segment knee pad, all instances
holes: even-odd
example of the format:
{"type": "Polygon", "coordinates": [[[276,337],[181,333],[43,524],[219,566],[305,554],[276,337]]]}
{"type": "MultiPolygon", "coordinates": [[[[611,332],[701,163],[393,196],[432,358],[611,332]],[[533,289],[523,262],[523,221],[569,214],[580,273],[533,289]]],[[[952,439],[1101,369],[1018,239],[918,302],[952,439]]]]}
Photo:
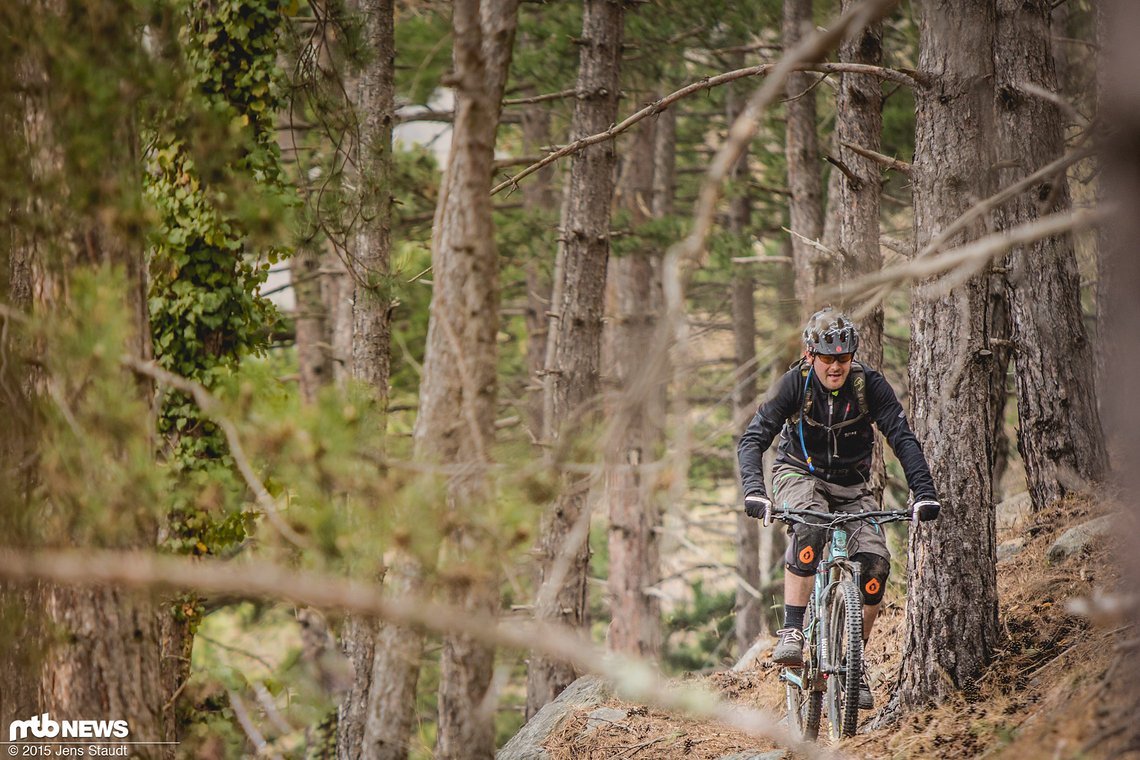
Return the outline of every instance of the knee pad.
{"type": "Polygon", "coordinates": [[[860,590],[865,605],[872,606],[881,603],[886,587],[886,582],[890,572],[890,563],[888,559],[875,554],[865,553],[858,553],[852,557],[861,564],[861,586],[860,590]]]}
{"type": "Polygon", "coordinates": [[[826,532],[818,529],[805,528],[805,526],[796,526],[797,530],[792,531],[785,555],[785,565],[788,571],[795,575],[803,577],[809,577],[815,574],[820,558],[824,542],[826,538],[826,532]]]}

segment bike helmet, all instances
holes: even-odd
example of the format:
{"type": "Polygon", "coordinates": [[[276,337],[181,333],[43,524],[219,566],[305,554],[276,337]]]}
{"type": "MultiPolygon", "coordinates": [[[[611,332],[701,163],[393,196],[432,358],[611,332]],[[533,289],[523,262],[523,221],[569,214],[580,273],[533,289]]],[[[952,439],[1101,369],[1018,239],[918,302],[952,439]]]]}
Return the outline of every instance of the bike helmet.
{"type": "Polygon", "coordinates": [[[810,353],[824,355],[837,355],[853,353],[857,350],[859,342],[858,328],[850,318],[832,307],[827,307],[811,315],[803,332],[803,342],[810,353]]]}

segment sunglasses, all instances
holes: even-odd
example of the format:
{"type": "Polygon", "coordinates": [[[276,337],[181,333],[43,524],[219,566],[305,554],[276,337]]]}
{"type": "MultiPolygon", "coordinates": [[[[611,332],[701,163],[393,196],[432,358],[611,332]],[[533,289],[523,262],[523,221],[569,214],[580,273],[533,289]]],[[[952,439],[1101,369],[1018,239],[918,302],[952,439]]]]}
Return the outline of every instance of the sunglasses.
{"type": "Polygon", "coordinates": [[[836,355],[813,354],[813,357],[817,358],[826,365],[830,365],[836,362],[843,364],[847,364],[853,361],[853,354],[847,353],[848,354],[836,355]]]}

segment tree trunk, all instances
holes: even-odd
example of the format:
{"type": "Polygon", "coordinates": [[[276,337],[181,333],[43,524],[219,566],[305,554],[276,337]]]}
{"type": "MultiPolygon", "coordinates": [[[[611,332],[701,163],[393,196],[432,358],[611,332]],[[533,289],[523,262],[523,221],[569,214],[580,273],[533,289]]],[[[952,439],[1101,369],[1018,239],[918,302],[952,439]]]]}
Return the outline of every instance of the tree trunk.
{"type": "MultiPolygon", "coordinates": [[[[548,270],[549,252],[533,245],[525,267],[527,294],[526,309],[527,350],[526,361],[529,381],[526,391],[528,395],[526,406],[533,441],[542,439],[543,424],[542,375],[545,364],[548,324],[547,312],[551,310],[551,278],[548,270]]],[[[555,167],[551,165],[540,170],[522,185],[523,211],[530,219],[543,219],[554,214],[556,198],[552,188],[555,167]]],[[[550,143],[551,112],[541,104],[526,106],[522,119],[523,155],[534,155],[550,143]]]]}
{"type": "MultiPolygon", "coordinates": [[[[1110,244],[1101,254],[1107,276],[1103,284],[1104,346],[1111,351],[1113,377],[1130,379],[1140,373],[1140,352],[1136,348],[1140,329],[1140,257],[1136,256],[1135,241],[1140,238],[1140,84],[1134,74],[1140,64],[1140,51],[1135,44],[1135,32],[1140,26],[1140,6],[1130,0],[1110,0],[1098,4],[1102,64],[1100,117],[1112,128],[1101,133],[1104,140],[1100,146],[1104,196],[1119,204],[1108,234],[1099,240],[1110,244]]],[[[1122,495],[1123,513],[1116,528],[1120,536],[1135,536],[1140,529],[1140,503],[1136,498],[1140,458],[1140,410],[1132,383],[1119,381],[1104,386],[1107,415],[1120,435],[1113,475],[1122,495]]],[[[1127,756],[1140,747],[1140,724],[1135,718],[1140,707],[1140,648],[1122,641],[1117,648],[1121,666],[1111,668],[1116,675],[1107,685],[1115,696],[1102,736],[1113,736],[1113,727],[1120,729],[1119,752],[1105,756],[1127,756]]],[[[1133,632],[1140,623],[1140,606],[1136,603],[1134,590],[1140,586],[1140,554],[1122,546],[1118,556],[1122,569],[1121,589],[1133,596],[1121,624],[1133,632]]]]}
{"type": "Polygon", "coordinates": [[[665,218],[673,213],[675,196],[676,156],[676,109],[667,109],[656,116],[654,156],[653,189],[652,211],[655,218],[665,218]]]}
{"type": "MultiPolygon", "coordinates": [[[[734,268],[732,283],[732,314],[736,379],[733,390],[733,420],[748,420],[755,412],[754,402],[757,393],[756,370],[755,282],[750,263],[734,268]]],[[[760,523],[743,512],[743,493],[738,492],[736,518],[736,573],[755,590],[761,588],[760,543],[760,523]]],[[[739,240],[750,242],[751,199],[748,191],[750,176],[747,149],[730,171],[729,180],[733,187],[727,215],[727,231],[739,240]]],[[[760,599],[738,582],[734,605],[737,652],[745,653],[757,636],[767,629],[760,599]]],[[[725,94],[727,123],[732,124],[743,110],[745,98],[741,97],[741,87],[730,84],[725,94]]],[[[733,425],[733,431],[741,429],[741,425],[733,425]]]]}
{"type": "MultiPolygon", "coordinates": [[[[801,317],[805,318],[814,311],[816,302],[815,289],[824,278],[823,271],[827,263],[816,249],[802,238],[818,241],[823,231],[822,188],[819,147],[817,134],[815,90],[809,91],[816,78],[807,72],[794,72],[787,77],[786,92],[789,99],[786,105],[786,155],[790,204],[790,229],[803,238],[792,235],[796,297],[800,304],[801,317]]],[[[784,50],[789,50],[812,29],[812,0],[784,0],[783,13],[784,50]]]]}
{"type": "MultiPolygon", "coordinates": [[[[497,384],[496,363],[499,302],[498,262],[490,194],[495,138],[517,21],[518,0],[461,0],[453,6],[453,55],[456,104],[451,149],[437,205],[432,241],[433,289],[418,418],[413,441],[417,461],[462,467],[447,480],[447,507],[451,525],[440,566],[451,602],[475,613],[492,614],[498,607],[496,551],[476,527],[486,512],[491,492],[488,469],[491,461],[497,384]]],[[[450,635],[444,638],[439,691],[439,723],[436,756],[442,758],[494,758],[494,696],[490,691],[495,650],[464,635],[450,635]]]]}
{"type": "MultiPolygon", "coordinates": [[[[331,278],[343,301],[338,304],[333,322],[350,335],[350,345],[339,347],[349,375],[371,389],[375,403],[383,410],[387,406],[390,363],[389,275],[391,240],[392,121],[394,110],[394,12],[392,0],[357,0],[355,9],[361,16],[364,43],[372,56],[355,82],[356,106],[359,118],[358,191],[360,213],[353,241],[353,277],[343,276],[331,278]]],[[[415,710],[415,690],[423,641],[421,634],[357,616],[347,616],[341,634],[341,644],[356,676],[337,713],[337,757],[405,758],[415,710]]],[[[404,566],[393,572],[391,592],[400,593],[413,571],[404,566]]]]}
{"type": "MultiPolygon", "coordinates": [[[[654,468],[664,439],[665,387],[668,376],[653,376],[641,353],[652,341],[663,305],[660,252],[650,248],[631,252],[610,262],[611,289],[615,303],[611,329],[613,395],[607,406],[609,424],[606,437],[605,500],[609,510],[609,565],[608,588],[612,614],[606,642],[610,650],[655,659],[661,654],[660,599],[648,592],[660,578],[659,532],[661,521],[654,468]]],[[[618,206],[627,212],[630,228],[634,235],[651,217],[655,139],[654,122],[647,120],[637,127],[624,156],[618,187],[618,206]]]]}
{"type": "MultiPolygon", "coordinates": [[[[184,651],[164,649],[164,626],[171,618],[169,603],[111,589],[77,589],[38,584],[0,599],[7,623],[18,617],[26,640],[5,646],[4,665],[18,666],[0,697],[0,713],[6,722],[47,712],[55,719],[128,719],[133,738],[150,741],[175,740],[173,697],[184,651]]],[[[26,207],[16,212],[25,226],[11,230],[6,289],[14,304],[36,315],[71,311],[69,280],[80,270],[119,268],[125,277],[123,297],[132,328],[125,344],[107,349],[147,361],[153,356],[147,312],[146,275],[142,245],[114,227],[115,217],[105,210],[141,204],[141,188],[135,186],[138,162],[135,126],[127,121],[113,129],[114,148],[105,165],[76,178],[56,131],[49,63],[29,53],[17,75],[25,91],[8,103],[21,112],[15,140],[24,139],[27,165],[23,168],[32,181],[26,207]],[[73,182],[92,190],[91,194],[68,192],[73,182]]],[[[37,510],[30,487],[39,482],[35,457],[16,463],[20,487],[13,496],[20,510],[37,510]]],[[[137,533],[116,535],[116,546],[148,548],[153,542],[152,529],[140,529],[137,533]]],[[[35,423],[21,430],[20,450],[27,455],[38,445],[35,423]]],[[[173,749],[159,745],[138,746],[134,751],[139,757],[173,757],[173,749]]],[[[140,393],[148,404],[154,403],[150,384],[127,381],[124,389],[140,393]]],[[[32,375],[18,378],[18,386],[37,396],[41,383],[32,375]]],[[[20,418],[20,409],[5,408],[6,425],[20,418]]],[[[53,21],[82,25],[88,20],[80,16],[53,21]]],[[[9,344],[9,325],[5,319],[4,342],[9,344]]],[[[39,13],[54,13],[52,8],[38,7],[39,13]]]]}
{"type": "MultiPolygon", "coordinates": [[[[882,268],[879,219],[882,184],[880,166],[843,145],[855,145],[880,153],[882,126],[882,92],[879,80],[869,76],[842,74],[836,109],[836,154],[854,176],[854,180],[833,169],[839,185],[839,250],[842,256],[842,281],[878,271],[882,268]]],[[[841,62],[882,66],[882,22],[875,22],[841,44],[839,53],[841,62]]],[[[883,307],[879,305],[860,321],[859,361],[881,371],[883,360],[883,307]]],[[[885,478],[882,437],[876,435],[872,458],[871,485],[877,501],[881,504],[885,478]]],[[[841,0],[841,9],[845,13],[857,0],[841,0]]]]}
{"type": "MultiPolygon", "coordinates": [[[[544,380],[544,439],[548,446],[569,450],[582,425],[597,418],[590,408],[599,389],[599,371],[611,204],[613,193],[614,145],[608,140],[573,154],[570,175],[563,200],[560,253],[561,265],[555,287],[544,380]]],[[[535,606],[536,619],[579,629],[586,625],[586,583],[589,558],[587,496],[588,479],[564,474],[559,495],[544,516],[537,552],[540,585],[535,606]]],[[[616,121],[624,10],[623,2],[610,0],[585,0],[576,101],[570,135],[571,140],[604,130],[616,121]]],[[[528,718],[558,694],[578,676],[571,665],[532,655],[528,669],[526,714],[528,718]]]]}
{"type": "MultiPolygon", "coordinates": [[[[919,284],[913,293],[910,378],[915,431],[924,448],[944,505],[941,519],[911,531],[903,664],[899,694],[904,709],[944,700],[956,691],[972,688],[989,660],[998,640],[995,527],[991,477],[992,427],[988,405],[991,367],[987,330],[988,278],[982,273],[943,296],[919,284]]],[[[984,197],[991,193],[993,76],[992,39],[995,18],[993,0],[928,0],[918,5],[921,47],[919,69],[935,79],[932,88],[917,93],[916,147],[913,171],[916,245],[918,249],[971,205],[970,192],[984,197]]],[[[977,224],[950,243],[956,245],[985,233],[977,224]]]]}
{"type": "MultiPolygon", "coordinates": [[[[1094,355],[1083,320],[1077,264],[1071,236],[1066,234],[1014,249],[1008,257],[1008,290],[1018,402],[1019,429],[1018,446],[1024,461],[1034,510],[1040,511],[1068,493],[1085,488],[1104,477],[1107,460],[1096,399],[1094,355]]],[[[1057,88],[1050,38],[1050,5],[1049,0],[998,0],[994,55],[997,124],[999,140],[998,158],[1015,166],[999,171],[999,184],[1011,184],[1061,156],[1065,149],[1062,116],[1059,106],[1022,89],[1028,83],[1053,93],[1057,88]]],[[[1063,174],[1019,196],[999,212],[999,227],[1010,227],[1036,220],[1041,214],[1070,207],[1067,183],[1063,174]]]]}
{"type": "Polygon", "coordinates": [[[333,380],[333,360],[329,327],[328,310],[322,295],[321,256],[313,247],[301,247],[295,252],[290,265],[290,272],[296,302],[295,323],[295,343],[298,363],[299,385],[302,399],[307,403],[313,403],[316,399],[320,389],[333,380]]]}

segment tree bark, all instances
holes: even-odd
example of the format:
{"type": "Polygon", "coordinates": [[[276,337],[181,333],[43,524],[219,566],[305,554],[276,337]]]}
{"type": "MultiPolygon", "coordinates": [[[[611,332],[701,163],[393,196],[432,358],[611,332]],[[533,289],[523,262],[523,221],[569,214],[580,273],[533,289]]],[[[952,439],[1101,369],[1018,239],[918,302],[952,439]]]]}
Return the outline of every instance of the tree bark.
{"type": "MultiPolygon", "coordinates": [[[[527,346],[526,364],[530,381],[527,388],[528,398],[526,405],[532,437],[536,441],[542,438],[543,425],[542,375],[545,363],[548,327],[547,313],[551,308],[552,283],[549,271],[549,252],[533,246],[525,266],[526,285],[527,289],[526,310],[527,346]]],[[[540,170],[522,185],[523,209],[530,219],[544,219],[555,214],[556,200],[553,190],[554,166],[550,165],[540,170]]],[[[525,155],[536,155],[542,147],[550,144],[551,111],[541,104],[532,104],[524,110],[522,120],[523,151],[525,155]]]]}
{"type": "MultiPolygon", "coordinates": [[[[914,429],[923,446],[944,505],[940,520],[912,529],[908,562],[909,585],[899,697],[905,709],[945,700],[956,691],[972,688],[989,660],[998,641],[996,578],[995,514],[992,499],[992,425],[988,405],[991,367],[987,330],[988,278],[982,273],[944,296],[917,285],[913,295],[910,375],[914,429]]],[[[992,38],[995,20],[993,0],[927,0],[919,4],[920,68],[934,79],[934,87],[917,93],[916,148],[913,168],[916,246],[920,250],[933,236],[973,204],[970,194],[990,195],[993,139],[992,38]]],[[[985,233],[977,224],[950,243],[956,245],[985,233]]]]}
{"type": "MultiPolygon", "coordinates": [[[[786,92],[789,99],[786,105],[786,153],[788,184],[791,195],[789,211],[790,229],[807,239],[818,241],[823,233],[822,184],[816,113],[815,90],[808,91],[815,81],[815,77],[806,72],[793,72],[787,77],[786,92]]],[[[816,304],[815,289],[824,278],[827,262],[805,239],[792,235],[795,274],[795,293],[800,305],[801,317],[805,318],[814,311],[816,304]]],[[[784,49],[789,50],[812,29],[812,0],[783,0],[783,27],[784,49]]]]}
{"type": "MultiPolygon", "coordinates": [[[[1095,391],[1095,358],[1083,320],[1080,298],[1080,280],[1071,236],[1065,234],[1012,250],[1008,257],[1007,293],[1011,324],[1019,416],[1018,447],[1024,461],[1034,510],[1045,510],[1053,501],[1102,479],[1108,464],[1095,391]]],[[[1011,184],[1059,157],[1064,151],[1063,121],[1059,106],[1023,90],[1025,83],[1053,92],[1057,87],[1050,37],[1050,5],[1049,0],[997,0],[997,29],[994,40],[995,98],[999,142],[998,157],[1003,160],[998,183],[1011,184]]],[[[999,228],[1032,222],[1044,213],[1071,205],[1064,174],[1021,195],[998,212],[999,228]]]]}
{"type": "MultiPolygon", "coordinates": [[[[599,389],[599,369],[613,183],[614,147],[610,140],[574,153],[563,201],[560,252],[561,264],[548,340],[544,395],[544,440],[548,446],[568,449],[579,431],[572,427],[596,420],[595,397],[599,389]]],[[[563,474],[560,492],[544,516],[538,547],[539,590],[534,613],[542,622],[560,622],[576,630],[586,625],[586,584],[589,554],[588,542],[587,479],[563,474]]],[[[603,130],[616,121],[624,10],[623,2],[610,0],[584,0],[577,92],[582,93],[575,104],[570,137],[571,141],[603,130]]],[[[558,694],[578,676],[572,666],[536,656],[529,660],[526,715],[530,717],[558,694]]]]}
{"type": "MultiPolygon", "coordinates": [[[[496,363],[499,302],[498,263],[490,194],[495,138],[517,22],[518,0],[461,0],[453,6],[453,54],[456,106],[451,150],[438,200],[432,238],[433,292],[414,445],[416,460],[443,465],[463,465],[447,482],[447,509],[451,525],[440,566],[452,602],[474,612],[493,613],[499,605],[495,551],[487,537],[478,533],[479,516],[485,514],[491,494],[488,467],[491,461],[497,384],[496,363]]],[[[494,758],[494,695],[490,691],[494,650],[463,634],[445,637],[441,659],[437,758],[494,758]]]]}
{"type": "MultiPolygon", "coordinates": [[[[747,419],[755,413],[754,402],[757,393],[756,370],[755,281],[750,264],[743,264],[734,268],[732,283],[732,316],[736,380],[733,389],[733,420],[747,419]]],[[[754,589],[762,589],[760,558],[760,523],[743,512],[743,493],[738,490],[736,524],[737,574],[754,589]]],[[[733,187],[727,214],[727,231],[742,241],[750,242],[751,200],[749,190],[748,152],[745,151],[729,173],[729,180],[733,187]]],[[[759,634],[768,632],[760,600],[738,582],[734,605],[736,642],[738,653],[745,653],[759,634]]],[[[731,125],[743,110],[745,98],[741,96],[741,88],[730,83],[726,92],[726,120],[731,125]]],[[[734,425],[733,430],[740,430],[740,425],[734,425]]]]}
{"type": "Polygon", "coordinates": [[[321,255],[311,247],[301,247],[295,252],[290,265],[290,272],[296,303],[295,326],[295,342],[298,363],[299,385],[302,399],[307,403],[314,403],[320,390],[333,380],[333,360],[329,327],[328,310],[322,295],[321,255]]]}
{"type": "MultiPolygon", "coordinates": [[[[836,109],[837,154],[854,175],[854,180],[832,169],[839,186],[839,250],[842,256],[842,281],[881,270],[883,259],[879,242],[880,232],[881,171],[879,165],[843,145],[854,145],[881,153],[882,113],[882,84],[874,77],[851,74],[842,74],[836,109]]],[[[882,22],[875,22],[840,45],[840,62],[882,66],[882,22]]],[[[859,361],[881,371],[883,362],[883,307],[879,305],[860,321],[859,361]]],[[[882,437],[876,435],[872,458],[871,485],[876,498],[881,505],[885,478],[882,437]]],[[[856,4],[855,0],[842,0],[840,9],[844,12],[856,4]]]]}
{"type": "MultiPolygon", "coordinates": [[[[607,404],[609,424],[606,437],[605,498],[609,512],[609,573],[607,582],[612,615],[606,642],[610,650],[655,659],[660,655],[661,635],[659,598],[649,592],[660,578],[659,532],[661,520],[654,469],[664,440],[665,386],[669,375],[654,376],[640,354],[653,339],[663,304],[660,251],[647,247],[610,260],[610,287],[616,303],[610,329],[612,379],[615,387],[607,404]]],[[[634,235],[652,216],[655,133],[653,121],[647,120],[636,127],[623,159],[617,194],[619,207],[627,212],[630,228],[634,235]]]]}
{"type": "MultiPolygon", "coordinates": [[[[1131,378],[1140,372],[1140,352],[1136,348],[1140,329],[1140,258],[1136,255],[1135,242],[1140,234],[1140,86],[1134,74],[1140,64],[1140,51],[1135,44],[1135,34],[1140,25],[1140,6],[1128,0],[1109,0],[1097,6],[1101,48],[1100,117],[1113,128],[1103,132],[1100,146],[1104,196],[1119,204],[1108,233],[1099,239],[1109,246],[1100,252],[1106,277],[1102,285],[1104,318],[1102,339],[1106,350],[1111,350],[1113,378],[1131,378]]],[[[1121,536],[1135,536],[1140,529],[1140,502],[1136,499],[1140,456],[1140,411],[1131,382],[1118,382],[1104,385],[1106,416],[1120,433],[1112,475],[1121,492],[1123,512],[1116,528],[1121,536]]],[[[1112,736],[1114,726],[1120,730],[1119,753],[1105,752],[1105,756],[1124,756],[1140,747],[1140,723],[1134,719],[1140,707],[1140,648],[1120,643],[1118,654],[1121,666],[1111,668],[1116,675],[1106,686],[1113,689],[1114,697],[1104,736],[1112,736]]],[[[1136,604],[1134,590],[1140,586],[1140,554],[1124,549],[1118,556],[1122,569],[1121,589],[1132,590],[1132,599],[1121,622],[1134,631],[1140,623],[1140,605],[1136,604]]]]}
{"type": "MultiPolygon", "coordinates": [[[[392,172],[392,125],[394,110],[394,9],[392,0],[356,0],[354,10],[361,16],[363,41],[372,56],[355,80],[355,103],[359,120],[357,182],[360,213],[352,243],[354,277],[344,276],[330,278],[341,299],[333,311],[335,330],[328,330],[327,342],[336,345],[335,332],[351,337],[348,345],[339,347],[348,375],[369,387],[378,407],[386,410],[390,369],[389,273],[391,244],[392,172]]],[[[346,617],[341,633],[341,645],[354,670],[354,683],[337,711],[337,755],[341,758],[369,757],[398,759],[405,757],[414,718],[416,688],[422,647],[422,634],[357,616],[346,617]]],[[[401,594],[415,577],[415,570],[398,561],[399,568],[391,572],[389,591],[401,594]]]]}
{"type": "MultiPolygon", "coordinates": [[[[13,682],[0,691],[0,713],[6,722],[48,712],[56,719],[128,719],[132,736],[149,741],[175,740],[174,696],[184,674],[181,648],[164,648],[166,627],[172,620],[170,603],[112,589],[76,589],[39,583],[29,589],[7,593],[0,601],[8,622],[14,609],[27,640],[6,644],[1,663],[20,668],[5,674],[13,682]]],[[[34,314],[70,312],[70,280],[78,271],[118,268],[124,276],[123,300],[132,328],[125,344],[107,349],[148,360],[153,356],[147,307],[146,270],[142,245],[116,226],[114,216],[105,210],[141,205],[141,188],[135,185],[139,160],[135,126],[129,119],[112,127],[113,148],[104,165],[95,168],[71,166],[56,130],[50,65],[33,46],[16,74],[25,91],[8,102],[18,113],[19,128],[11,138],[25,143],[26,175],[32,180],[25,208],[17,212],[25,226],[11,230],[6,289],[14,304],[34,314]],[[91,194],[70,192],[80,182],[91,194]]],[[[34,458],[15,463],[20,479],[11,481],[19,510],[38,510],[30,488],[40,480],[34,458]]],[[[132,547],[152,546],[154,526],[139,526],[136,532],[116,535],[117,545],[132,547]]],[[[35,424],[21,430],[20,453],[30,454],[39,443],[35,424]]],[[[31,402],[43,389],[36,372],[17,379],[31,402]]],[[[141,758],[173,757],[173,750],[159,745],[139,746],[135,751],[141,758]]],[[[153,405],[151,384],[127,381],[124,387],[153,405]]],[[[20,409],[7,408],[6,424],[20,418],[20,409]]],[[[8,356],[9,326],[6,322],[1,350],[8,356]]],[[[53,18],[54,22],[84,24],[83,15],[68,19],[53,18]]],[[[39,3],[38,12],[56,15],[54,7],[39,3]]]]}
{"type": "Polygon", "coordinates": [[[657,116],[655,131],[652,213],[657,218],[663,218],[673,214],[675,197],[676,161],[676,109],[667,109],[657,116]]]}

